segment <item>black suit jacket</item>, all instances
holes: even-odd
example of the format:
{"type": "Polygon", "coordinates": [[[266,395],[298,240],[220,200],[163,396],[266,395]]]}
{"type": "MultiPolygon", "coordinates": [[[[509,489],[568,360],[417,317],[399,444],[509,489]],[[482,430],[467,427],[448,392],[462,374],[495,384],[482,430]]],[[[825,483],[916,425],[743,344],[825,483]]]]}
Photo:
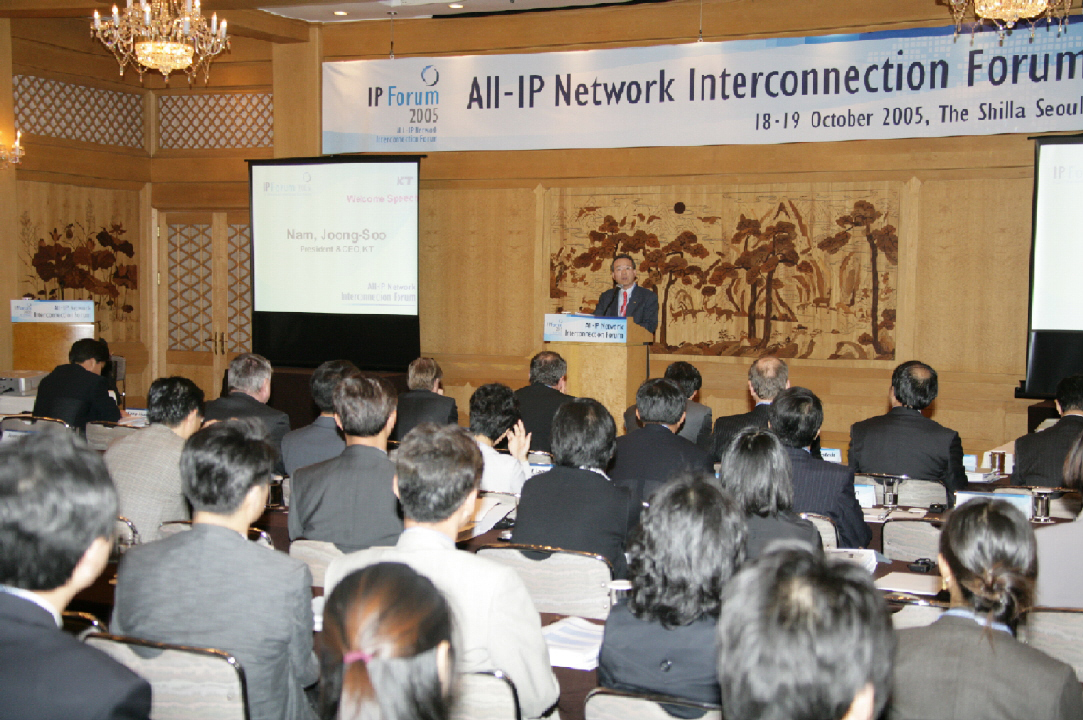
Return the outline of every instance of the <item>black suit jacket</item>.
{"type": "Polygon", "coordinates": [[[83,431],[88,421],[103,421],[116,422],[122,417],[116,403],[108,394],[108,380],[74,363],[57,366],[49,375],[42,379],[37,390],[33,412],[35,416],[48,417],[62,420],[83,431]]]}
{"type": "Polygon", "coordinates": [[[98,650],[84,644],[57,628],[51,613],[28,600],[0,591],[0,720],[133,720],[149,718],[151,706],[151,689],[149,684],[130,670],[98,650]]]}
{"type": "Polygon", "coordinates": [[[1053,426],[1042,431],[1025,435],[1015,440],[1015,463],[1011,481],[1012,485],[1024,485],[1054,487],[1064,486],[1063,465],[1071,446],[1083,431],[1083,416],[1073,415],[1065,415],[1053,426]]]}
{"type": "Polygon", "coordinates": [[[533,383],[516,391],[515,394],[519,401],[521,415],[526,431],[531,434],[531,450],[551,452],[551,430],[553,418],[556,412],[563,403],[574,398],[550,387],[537,383],[533,383]]]}
{"type": "MultiPolygon", "coordinates": [[[[686,415],[685,420],[680,429],[678,435],[694,443],[705,451],[711,452],[712,426],[712,411],[710,407],[689,399],[686,404],[686,415]]],[[[624,433],[629,433],[638,428],[643,427],[636,414],[637,407],[633,404],[624,412],[624,433]]]]}
{"type": "Polygon", "coordinates": [[[917,479],[941,481],[948,490],[949,503],[954,504],[954,492],[964,487],[967,481],[962,462],[963,452],[958,433],[923,416],[919,410],[903,407],[894,407],[886,414],[852,424],[848,458],[850,467],[857,473],[882,473],[907,476],[917,479]]]}
{"type": "Polygon", "coordinates": [[[458,411],[455,399],[429,390],[410,390],[398,396],[397,407],[397,422],[391,438],[401,441],[407,433],[419,424],[425,422],[431,422],[441,425],[458,424],[458,411]]]}
{"type": "Polygon", "coordinates": [[[840,548],[861,548],[866,546],[872,538],[872,531],[866,523],[854,490],[854,472],[846,466],[815,459],[805,449],[786,447],[793,468],[794,512],[809,512],[829,516],[835,523],[839,533],[840,548]]]}
{"type": "Polygon", "coordinates": [[[557,466],[551,470],[528,479],[523,486],[512,540],[516,543],[544,545],[602,555],[612,563],[615,576],[622,577],[626,574],[625,543],[632,517],[632,501],[627,491],[616,486],[604,476],[591,470],[557,466]]]}
{"type": "Polygon", "coordinates": [[[281,456],[281,442],[284,435],[291,430],[288,414],[260,402],[249,394],[239,391],[232,391],[230,394],[209,402],[205,405],[205,420],[224,420],[232,418],[252,417],[261,421],[267,430],[267,439],[279,454],[276,463],[276,473],[285,474],[285,469],[281,456]]]}
{"type": "Polygon", "coordinates": [[[660,424],[651,423],[616,439],[616,450],[609,473],[616,484],[629,490],[636,508],[635,515],[637,520],[643,501],[648,499],[653,491],[684,470],[713,475],[713,461],[710,455],[685,438],[679,436],[660,424]]]}
{"type": "MultiPolygon", "coordinates": [[[[629,297],[625,315],[650,332],[655,333],[658,323],[659,306],[657,295],[653,292],[636,284],[629,297]]],[[[596,317],[619,317],[621,288],[616,286],[602,293],[593,314],[596,317]]]]}
{"type": "Polygon", "coordinates": [[[733,438],[746,428],[752,427],[764,429],[768,427],[768,422],[770,406],[766,403],[762,403],[755,406],[751,412],[734,415],[718,417],[715,422],[711,442],[712,454],[716,462],[720,460],[722,455],[728,447],[733,438]]]}

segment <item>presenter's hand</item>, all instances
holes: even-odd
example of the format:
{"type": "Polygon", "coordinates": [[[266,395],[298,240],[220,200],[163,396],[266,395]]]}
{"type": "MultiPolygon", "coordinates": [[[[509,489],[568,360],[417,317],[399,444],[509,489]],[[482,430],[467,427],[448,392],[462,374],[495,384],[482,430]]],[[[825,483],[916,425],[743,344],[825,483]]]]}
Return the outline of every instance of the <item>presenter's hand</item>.
{"type": "Polygon", "coordinates": [[[508,448],[511,455],[521,462],[526,462],[531,440],[531,434],[526,432],[522,419],[507,432],[508,448]]]}

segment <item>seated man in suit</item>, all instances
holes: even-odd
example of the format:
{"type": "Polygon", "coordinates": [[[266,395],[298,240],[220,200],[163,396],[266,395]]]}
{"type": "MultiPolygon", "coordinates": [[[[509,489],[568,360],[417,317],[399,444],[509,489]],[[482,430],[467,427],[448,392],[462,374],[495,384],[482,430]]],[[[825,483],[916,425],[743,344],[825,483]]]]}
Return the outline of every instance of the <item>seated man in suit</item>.
{"type": "Polygon", "coordinates": [[[256,418],[264,425],[268,441],[274,449],[277,456],[275,472],[285,475],[285,469],[281,459],[281,440],[290,429],[289,417],[286,413],[268,406],[271,390],[272,367],[267,359],[255,353],[246,353],[237,356],[230,362],[227,372],[227,381],[230,391],[228,395],[208,402],[205,408],[205,420],[221,420],[233,418],[256,418]]]}
{"type": "Polygon", "coordinates": [[[616,450],[609,473],[614,483],[629,490],[638,517],[638,510],[653,491],[680,473],[703,473],[714,476],[712,456],[676,432],[685,418],[686,396],[676,383],[666,379],[648,379],[641,384],[636,394],[636,415],[644,426],[616,439],[616,450]]]}
{"type": "Polygon", "coordinates": [[[281,445],[283,463],[286,474],[292,477],[297,469],[338,456],[345,447],[345,442],[334,419],[333,392],[342,377],[359,372],[354,364],[346,360],[333,360],[322,363],[313,373],[310,380],[310,388],[313,400],[320,412],[314,421],[305,427],[290,431],[283,436],[281,445]]]}
{"type": "Polygon", "coordinates": [[[784,549],[769,553],[742,569],[724,588],[718,626],[718,671],[722,703],[728,720],[775,720],[781,718],[837,718],[841,720],[871,720],[879,716],[889,700],[896,640],[887,609],[868,572],[845,560],[832,560],[803,549],[784,549]]]}
{"type": "MultiPolygon", "coordinates": [[[[712,432],[712,408],[695,401],[702,384],[702,375],[692,364],[682,361],[677,361],[668,366],[663,377],[677,384],[687,399],[685,410],[685,417],[678,434],[682,437],[694,443],[705,451],[710,452],[712,432]]],[[[624,413],[624,432],[629,433],[643,425],[636,414],[636,405],[632,404],[624,413]]]]}
{"type": "Polygon", "coordinates": [[[651,333],[655,333],[658,323],[659,304],[657,296],[654,292],[636,285],[635,262],[628,254],[618,254],[611,263],[611,270],[615,286],[601,294],[593,313],[595,317],[628,317],[651,333]]]}
{"type": "Polygon", "coordinates": [[[963,488],[967,481],[962,461],[963,451],[959,434],[925,417],[921,412],[930,405],[938,394],[938,378],[934,369],[918,361],[907,361],[893,370],[890,397],[891,408],[887,414],[855,423],[851,428],[848,458],[850,467],[857,473],[881,473],[908,476],[915,479],[940,481],[946,486],[949,505],[954,505],[954,492],[963,488]]]}
{"type": "Polygon", "coordinates": [[[616,448],[616,428],[612,417],[603,405],[590,398],[578,398],[565,403],[557,412],[553,422],[553,449],[555,465],[552,470],[533,476],[523,485],[512,542],[549,546],[601,555],[609,561],[617,578],[626,575],[625,541],[638,513],[627,490],[616,486],[605,473],[616,448]]]}
{"type": "Polygon", "coordinates": [[[788,366],[784,360],[771,356],[764,356],[755,360],[748,370],[748,390],[755,404],[752,411],[735,415],[718,417],[715,422],[712,440],[712,454],[717,462],[734,438],[743,430],[750,427],[765,429],[768,424],[768,413],[770,404],[782,389],[789,388],[788,366]]]}
{"type": "Polygon", "coordinates": [[[559,407],[573,398],[564,393],[567,383],[567,363],[557,352],[543,351],[533,357],[530,364],[530,385],[515,391],[520,407],[521,416],[527,433],[531,435],[531,450],[551,452],[551,428],[553,419],[559,407]]]}
{"type": "Polygon", "coordinates": [[[394,387],[385,378],[354,375],[341,379],[333,392],[334,419],[346,436],[346,447],[338,457],[299,469],[293,478],[288,525],[291,540],[301,538],[334,543],[342,552],[352,552],[373,546],[394,544],[403,529],[398,500],[393,490],[394,467],[387,457],[387,441],[396,420],[394,387]]]}
{"type": "Polygon", "coordinates": [[[1083,375],[1074,375],[1062,379],[1057,385],[1055,405],[1061,417],[1055,425],[1039,432],[1025,435],[1015,440],[1015,460],[1011,483],[1017,485],[1056,487],[1064,486],[1063,468],[1065,459],[1071,446],[1083,432],[1083,375]]]}
{"type": "Polygon", "coordinates": [[[422,357],[411,362],[408,369],[408,391],[399,396],[397,409],[398,419],[394,432],[393,440],[400,441],[417,425],[423,422],[432,422],[438,424],[458,424],[458,411],[455,399],[444,395],[444,391],[441,385],[442,369],[434,359],[422,357]]]}
{"type": "Polygon", "coordinates": [[[118,496],[99,453],[79,446],[69,436],[36,435],[0,447],[0,720],[65,720],[69,718],[150,718],[151,688],[147,682],[108,656],[61,631],[61,614],[77,593],[91,585],[106,566],[111,548],[118,496]]]}
{"type": "Polygon", "coordinates": [[[820,432],[823,419],[823,409],[820,399],[810,390],[798,386],[781,391],[770,406],[770,428],[784,445],[791,461],[794,496],[793,509],[796,513],[809,512],[829,516],[834,522],[839,534],[839,548],[863,548],[872,539],[872,532],[864,520],[863,513],[855,495],[853,470],[845,466],[813,458],[808,449],[820,432]]]}
{"type": "Polygon", "coordinates": [[[41,380],[37,390],[33,412],[35,416],[59,419],[80,430],[84,430],[88,421],[104,421],[115,422],[121,419],[122,414],[115,400],[109,396],[107,380],[102,375],[102,371],[109,358],[107,347],[99,340],[85,338],[74,342],[69,351],[69,364],[57,366],[51,373],[41,380]]]}
{"type": "Polygon", "coordinates": [[[184,442],[202,426],[204,407],[204,392],[187,377],[157,378],[150,386],[147,397],[148,426],[112,443],[106,451],[104,457],[120,496],[120,514],[132,521],[144,542],[156,539],[161,522],[189,519],[189,510],[183,491],[179,464],[184,442]]]}
{"type": "Polygon", "coordinates": [[[478,446],[463,427],[423,424],[407,437],[398,450],[396,486],[406,516],[406,528],[393,548],[371,548],[332,560],[325,575],[325,594],[329,596],[337,583],[354,570],[381,562],[403,562],[431,580],[449,601],[454,619],[456,665],[459,672],[500,669],[514,681],[524,716],[535,719],[544,715],[554,706],[560,691],[550,665],[548,650],[541,633],[540,618],[518,574],[512,569],[455,547],[459,529],[472,518],[483,464],[478,446]]]}
{"type": "Polygon", "coordinates": [[[313,649],[313,617],[311,607],[311,575],[305,563],[246,539],[248,527],[264,512],[276,454],[254,419],[217,422],[195,433],[186,443],[180,460],[185,493],[194,510],[191,529],[151,543],[135,546],[125,554],[118,570],[112,631],[158,642],[219,649],[235,656],[245,671],[251,720],[311,720],[315,717],[303,691],[318,680],[318,668],[313,649]]]}

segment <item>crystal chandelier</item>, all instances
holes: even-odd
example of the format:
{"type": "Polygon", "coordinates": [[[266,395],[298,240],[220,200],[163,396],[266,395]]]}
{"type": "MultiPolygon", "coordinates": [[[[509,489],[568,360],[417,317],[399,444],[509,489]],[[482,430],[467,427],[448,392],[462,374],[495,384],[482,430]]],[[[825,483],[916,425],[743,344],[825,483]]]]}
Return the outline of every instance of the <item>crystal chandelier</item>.
{"type": "Polygon", "coordinates": [[[977,26],[987,19],[995,25],[1002,40],[1005,33],[1011,31],[1019,21],[1029,22],[1033,33],[1034,23],[1043,19],[1058,23],[1058,33],[1066,24],[1072,0],[948,0],[954,19],[958,35],[969,12],[977,26]]]}
{"type": "Polygon", "coordinates": [[[123,11],[113,5],[111,18],[103,18],[95,10],[91,36],[100,40],[113,52],[119,63],[122,76],[129,61],[142,78],[146,70],[156,70],[162,73],[168,84],[169,73],[182,69],[188,76],[189,84],[202,68],[205,82],[209,74],[209,66],[214,57],[230,46],[226,32],[227,21],[218,22],[217,14],[213,14],[209,23],[201,14],[199,0],[169,0],[139,0],[139,5],[134,7],[133,0],[127,0],[127,7],[123,11]]]}
{"type": "Polygon", "coordinates": [[[21,147],[21,131],[17,131],[14,144],[10,150],[0,141],[0,169],[5,169],[10,165],[17,165],[25,154],[25,150],[21,147]]]}

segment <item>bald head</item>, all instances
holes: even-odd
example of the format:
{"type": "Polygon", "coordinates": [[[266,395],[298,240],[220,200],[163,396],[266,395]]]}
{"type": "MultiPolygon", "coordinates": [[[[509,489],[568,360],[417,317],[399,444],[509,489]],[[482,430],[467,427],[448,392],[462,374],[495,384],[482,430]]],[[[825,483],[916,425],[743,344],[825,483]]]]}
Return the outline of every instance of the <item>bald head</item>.
{"type": "Polygon", "coordinates": [[[938,395],[938,380],[936,371],[930,366],[919,361],[908,361],[897,366],[893,372],[892,379],[892,389],[895,400],[899,405],[914,409],[921,410],[929,406],[938,395]]]}
{"type": "Polygon", "coordinates": [[[756,360],[750,368],[748,374],[750,391],[757,402],[772,402],[781,391],[789,387],[788,372],[788,366],[782,359],[772,356],[765,356],[756,360]]]}

